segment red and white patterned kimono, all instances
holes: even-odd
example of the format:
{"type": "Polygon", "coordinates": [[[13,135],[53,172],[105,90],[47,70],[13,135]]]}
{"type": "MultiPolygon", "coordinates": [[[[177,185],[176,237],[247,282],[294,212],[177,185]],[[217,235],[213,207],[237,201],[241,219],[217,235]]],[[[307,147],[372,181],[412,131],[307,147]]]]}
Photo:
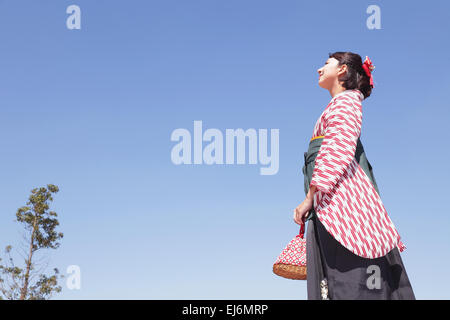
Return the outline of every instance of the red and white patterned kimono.
{"type": "Polygon", "coordinates": [[[314,128],[312,137],[323,136],[323,140],[316,158],[310,186],[314,185],[318,188],[314,195],[314,208],[318,218],[327,230],[339,243],[358,256],[371,259],[384,256],[396,246],[402,251],[407,247],[400,241],[400,237],[381,200],[370,180],[354,157],[358,139],[361,131],[363,94],[358,90],[346,90],[334,96],[319,118],[314,128]]]}

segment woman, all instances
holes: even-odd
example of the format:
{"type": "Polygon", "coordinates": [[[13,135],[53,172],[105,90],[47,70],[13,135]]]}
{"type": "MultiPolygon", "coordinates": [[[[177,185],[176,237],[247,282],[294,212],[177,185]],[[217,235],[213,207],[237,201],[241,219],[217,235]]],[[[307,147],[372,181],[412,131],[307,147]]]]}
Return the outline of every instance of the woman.
{"type": "Polygon", "coordinates": [[[360,55],[349,52],[336,52],[331,54],[323,67],[318,70],[320,87],[328,90],[332,98],[315,125],[303,168],[306,198],[294,211],[294,221],[299,224],[308,223],[306,239],[307,243],[307,283],[308,299],[416,299],[400,255],[405,248],[381,201],[371,166],[366,157],[360,139],[362,116],[362,100],[370,96],[373,86],[372,72],[374,68],[369,58],[362,62],[360,55]]]}

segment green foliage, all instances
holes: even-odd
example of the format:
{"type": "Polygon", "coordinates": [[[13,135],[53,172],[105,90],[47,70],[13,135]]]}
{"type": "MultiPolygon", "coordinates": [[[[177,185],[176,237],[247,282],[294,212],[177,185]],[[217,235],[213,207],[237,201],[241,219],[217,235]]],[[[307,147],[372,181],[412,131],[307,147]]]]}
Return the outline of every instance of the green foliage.
{"type": "Polygon", "coordinates": [[[57,219],[57,213],[53,211],[49,211],[49,201],[53,201],[52,193],[56,193],[60,190],[57,186],[48,184],[47,188],[43,187],[33,189],[26,206],[19,208],[16,214],[17,221],[23,225],[27,233],[27,246],[28,253],[24,263],[24,268],[20,268],[15,265],[14,260],[10,255],[12,246],[8,245],[5,249],[5,253],[8,257],[4,265],[1,263],[2,259],[0,259],[0,299],[18,300],[16,299],[41,300],[48,299],[56,292],[60,292],[61,288],[58,284],[58,279],[65,277],[59,274],[58,268],[54,268],[54,274],[49,276],[37,273],[34,271],[38,265],[33,261],[33,257],[36,251],[43,249],[57,249],[60,245],[59,240],[63,238],[63,233],[59,232],[55,230],[59,223],[57,219]],[[31,281],[36,277],[39,277],[35,282],[31,281]]]}
{"type": "Polygon", "coordinates": [[[62,288],[57,285],[59,272],[57,268],[54,268],[54,275],[49,277],[43,274],[40,274],[40,278],[34,285],[30,286],[29,291],[29,300],[43,300],[47,299],[52,296],[53,292],[61,292],[62,288]]]}

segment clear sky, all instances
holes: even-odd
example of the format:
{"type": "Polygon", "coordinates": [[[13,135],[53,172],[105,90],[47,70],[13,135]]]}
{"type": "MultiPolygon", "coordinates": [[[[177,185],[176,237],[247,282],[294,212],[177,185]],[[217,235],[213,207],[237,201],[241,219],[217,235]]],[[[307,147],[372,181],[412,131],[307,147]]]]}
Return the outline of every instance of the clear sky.
{"type": "Polygon", "coordinates": [[[49,268],[58,267],[65,275],[68,265],[81,267],[81,290],[70,289],[62,282],[63,290],[56,299],[306,299],[306,281],[287,280],[272,273],[272,266],[281,250],[300,230],[292,218],[293,209],[304,200],[302,164],[315,122],[331,98],[329,92],[319,87],[317,71],[333,51],[351,51],[370,57],[375,66],[373,95],[363,102],[362,141],[374,171],[384,205],[408,249],[401,254],[417,299],[449,299],[447,269],[450,259],[449,209],[445,199],[449,199],[449,104],[450,78],[448,69],[450,1],[364,1],[169,0],[135,1],[77,0],[0,0],[0,148],[2,169],[0,173],[0,247],[19,245],[21,228],[14,220],[17,209],[26,204],[32,188],[54,184],[61,188],[50,208],[57,212],[64,237],[60,248],[49,252],[49,268]],[[225,134],[226,129],[279,129],[279,171],[273,175],[260,175],[261,164],[174,165],[170,150],[177,144],[169,139],[176,128],[184,128],[194,134],[194,120],[202,120],[203,130],[214,128],[225,134]],[[66,27],[67,7],[74,4],[81,8],[81,30],[66,27]],[[381,29],[370,30],[366,25],[368,6],[375,4],[381,9],[381,29]]]}

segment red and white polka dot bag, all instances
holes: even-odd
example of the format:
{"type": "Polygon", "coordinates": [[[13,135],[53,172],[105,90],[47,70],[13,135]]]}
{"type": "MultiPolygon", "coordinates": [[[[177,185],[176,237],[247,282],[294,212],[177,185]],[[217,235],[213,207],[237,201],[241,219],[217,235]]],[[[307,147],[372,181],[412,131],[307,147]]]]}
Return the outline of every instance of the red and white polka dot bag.
{"type": "Polygon", "coordinates": [[[301,224],[300,232],[295,238],[291,240],[278,257],[273,266],[273,272],[278,275],[285,278],[297,280],[305,280],[307,275],[306,256],[306,240],[304,237],[305,222],[301,224]]]}

